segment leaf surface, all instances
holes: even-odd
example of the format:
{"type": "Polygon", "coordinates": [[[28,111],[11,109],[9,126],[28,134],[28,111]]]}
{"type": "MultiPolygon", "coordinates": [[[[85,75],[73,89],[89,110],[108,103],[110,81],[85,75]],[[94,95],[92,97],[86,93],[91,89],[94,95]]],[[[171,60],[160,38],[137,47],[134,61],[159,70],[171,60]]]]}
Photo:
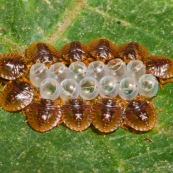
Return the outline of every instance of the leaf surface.
{"type": "MultiPolygon", "coordinates": [[[[63,126],[43,134],[34,131],[27,125],[23,123],[25,119],[20,112],[16,113],[9,113],[0,108],[0,144],[1,148],[0,161],[0,172],[16,172],[14,173],[23,172],[61,172],[65,173],[72,172],[105,172],[169,172],[173,172],[173,84],[164,84],[164,90],[160,90],[155,101],[156,109],[161,112],[157,114],[158,118],[157,124],[153,130],[144,134],[133,134],[127,131],[120,129],[108,135],[100,135],[90,128],[83,132],[75,132],[63,126]],[[148,142],[145,138],[149,138],[153,142],[148,142]]],[[[168,0],[164,1],[160,0],[156,1],[127,0],[75,0],[37,0],[17,0],[13,1],[7,0],[0,0],[0,53],[7,53],[11,49],[22,54],[29,44],[36,41],[44,41],[56,46],[59,49],[62,45],[71,41],[80,41],[86,44],[94,38],[103,37],[107,38],[120,45],[125,42],[136,41],[146,46],[151,54],[163,54],[167,56],[173,57],[173,0],[168,0]]]]}

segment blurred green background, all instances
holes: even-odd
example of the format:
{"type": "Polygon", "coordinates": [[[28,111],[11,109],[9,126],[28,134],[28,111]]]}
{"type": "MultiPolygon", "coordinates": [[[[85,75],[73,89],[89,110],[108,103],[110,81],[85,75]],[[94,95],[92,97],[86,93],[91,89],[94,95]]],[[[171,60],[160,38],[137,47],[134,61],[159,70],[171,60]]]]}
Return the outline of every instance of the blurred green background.
{"type": "MultiPolygon", "coordinates": [[[[128,173],[139,172],[154,172],[158,173],[173,172],[173,84],[169,83],[164,86],[164,90],[160,90],[155,101],[156,110],[163,110],[158,115],[158,120],[157,124],[153,130],[145,134],[133,134],[127,131],[120,129],[108,135],[101,135],[91,128],[79,133],[62,126],[49,132],[42,134],[34,131],[27,125],[23,123],[25,119],[20,113],[9,113],[0,108],[0,173],[23,173],[32,172],[45,173],[49,172],[76,173],[91,172],[96,173],[123,172],[128,173]],[[150,138],[153,142],[148,142],[145,138],[150,138]]],[[[143,0],[61,0],[0,0],[0,53],[7,53],[11,49],[22,54],[29,44],[35,41],[44,41],[50,43],[59,49],[62,45],[71,41],[80,41],[86,44],[94,38],[105,37],[119,44],[132,41],[136,41],[148,47],[150,53],[158,55],[163,54],[173,58],[173,0],[157,0],[157,1],[143,0]]]]}

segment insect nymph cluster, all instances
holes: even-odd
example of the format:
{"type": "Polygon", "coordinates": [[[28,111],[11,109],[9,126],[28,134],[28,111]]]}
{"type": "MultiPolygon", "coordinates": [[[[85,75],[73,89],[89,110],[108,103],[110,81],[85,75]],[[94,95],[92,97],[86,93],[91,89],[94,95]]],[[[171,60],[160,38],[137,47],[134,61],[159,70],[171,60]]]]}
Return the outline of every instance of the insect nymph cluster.
{"type": "Polygon", "coordinates": [[[45,132],[57,127],[61,124],[64,124],[71,129],[77,131],[82,131],[86,129],[91,125],[99,131],[105,133],[113,132],[119,127],[137,132],[145,132],[150,130],[155,126],[157,119],[155,107],[153,101],[153,97],[156,96],[159,86],[162,87],[162,83],[173,82],[173,61],[170,57],[150,55],[146,47],[136,42],[125,43],[119,46],[107,39],[103,38],[99,38],[92,41],[86,45],[79,42],[72,42],[64,45],[59,51],[50,44],[42,42],[36,42],[32,44],[25,50],[24,55],[19,55],[18,53],[0,54],[0,81],[3,88],[0,92],[0,104],[2,108],[10,112],[21,111],[30,127],[39,132],[45,132]]]}

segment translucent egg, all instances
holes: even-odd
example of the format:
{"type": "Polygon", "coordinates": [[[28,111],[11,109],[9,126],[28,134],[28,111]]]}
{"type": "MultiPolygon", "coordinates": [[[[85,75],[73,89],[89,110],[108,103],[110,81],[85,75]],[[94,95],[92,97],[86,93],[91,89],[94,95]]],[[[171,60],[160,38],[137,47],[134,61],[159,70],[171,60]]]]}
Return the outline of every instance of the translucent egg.
{"type": "Polygon", "coordinates": [[[125,79],[126,73],[126,66],[125,62],[124,62],[120,59],[116,58],[118,59],[113,59],[108,62],[107,67],[109,71],[109,74],[113,76],[117,81],[118,82],[120,82],[124,77],[125,79]]]}
{"type": "Polygon", "coordinates": [[[88,77],[92,77],[94,78],[98,81],[107,74],[108,71],[106,66],[103,62],[99,61],[95,61],[91,63],[90,63],[87,69],[86,76],[88,77]]]}
{"type": "Polygon", "coordinates": [[[99,94],[100,94],[102,98],[111,97],[115,97],[118,93],[118,86],[116,80],[113,76],[106,76],[102,78],[99,83],[99,94]]]}
{"type": "Polygon", "coordinates": [[[48,73],[46,72],[48,72],[48,68],[42,63],[38,63],[34,64],[31,66],[29,75],[30,79],[31,82],[34,86],[39,88],[41,83],[44,79],[48,77],[48,73]]]}
{"type": "Polygon", "coordinates": [[[158,82],[156,78],[157,77],[155,77],[151,74],[144,74],[144,75],[140,77],[138,84],[139,94],[143,96],[151,98],[152,97],[156,95],[158,91],[159,85],[158,87],[158,82]]]}
{"type": "Polygon", "coordinates": [[[70,78],[71,78],[77,81],[78,82],[80,82],[82,78],[83,79],[85,77],[87,68],[85,64],[82,62],[73,62],[69,67],[70,78]]]}
{"type": "Polygon", "coordinates": [[[60,95],[61,99],[65,101],[69,99],[74,99],[78,98],[79,94],[79,87],[77,82],[73,79],[67,79],[63,80],[61,84],[61,88],[60,95]]]}
{"type": "Polygon", "coordinates": [[[54,100],[58,98],[60,94],[60,86],[59,84],[55,79],[51,78],[46,78],[48,79],[44,79],[41,83],[40,88],[40,94],[42,98],[47,99],[54,100]]]}
{"type": "Polygon", "coordinates": [[[55,79],[60,83],[65,79],[69,77],[69,71],[67,67],[62,63],[56,63],[52,65],[51,66],[49,70],[49,73],[50,77],[55,79]]]}
{"type": "Polygon", "coordinates": [[[138,87],[136,83],[133,78],[123,78],[125,79],[121,80],[119,87],[119,95],[122,99],[127,100],[131,100],[135,98],[138,94],[138,87]]]}
{"type": "Polygon", "coordinates": [[[79,85],[80,95],[84,100],[91,100],[97,97],[99,91],[98,88],[98,83],[96,79],[91,77],[86,77],[81,80],[79,85]]]}
{"type": "Polygon", "coordinates": [[[137,82],[138,82],[140,77],[146,73],[146,67],[143,63],[142,61],[138,60],[134,60],[130,61],[127,65],[127,77],[131,77],[132,78],[137,82]]]}

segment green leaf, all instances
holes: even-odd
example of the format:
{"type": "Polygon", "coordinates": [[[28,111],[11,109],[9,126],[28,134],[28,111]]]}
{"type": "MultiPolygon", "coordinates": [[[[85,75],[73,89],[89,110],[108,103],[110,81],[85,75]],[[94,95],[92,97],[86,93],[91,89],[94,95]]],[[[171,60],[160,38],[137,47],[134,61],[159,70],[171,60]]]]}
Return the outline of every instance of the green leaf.
{"type": "MultiPolygon", "coordinates": [[[[20,112],[16,113],[10,113],[0,108],[0,144],[1,148],[0,161],[0,172],[4,173],[9,172],[39,172],[43,173],[50,172],[96,172],[130,172],[173,172],[173,84],[169,83],[164,86],[164,90],[160,90],[155,101],[156,110],[163,110],[157,114],[158,120],[157,124],[154,129],[147,133],[143,134],[133,134],[127,131],[120,129],[108,135],[100,135],[90,128],[83,132],[75,132],[63,126],[43,134],[34,131],[27,125],[23,123],[25,119],[20,112]],[[147,142],[146,138],[152,139],[152,142],[147,142]]],[[[149,50],[151,54],[163,54],[167,56],[173,57],[173,0],[146,1],[138,0],[132,0],[128,1],[124,0],[56,0],[17,0],[13,1],[7,0],[0,0],[0,53],[7,53],[11,50],[23,53],[30,43],[41,40],[52,44],[59,48],[64,44],[74,40],[86,43],[95,38],[101,37],[105,37],[119,44],[126,42],[135,41],[145,45],[149,50]]]]}

